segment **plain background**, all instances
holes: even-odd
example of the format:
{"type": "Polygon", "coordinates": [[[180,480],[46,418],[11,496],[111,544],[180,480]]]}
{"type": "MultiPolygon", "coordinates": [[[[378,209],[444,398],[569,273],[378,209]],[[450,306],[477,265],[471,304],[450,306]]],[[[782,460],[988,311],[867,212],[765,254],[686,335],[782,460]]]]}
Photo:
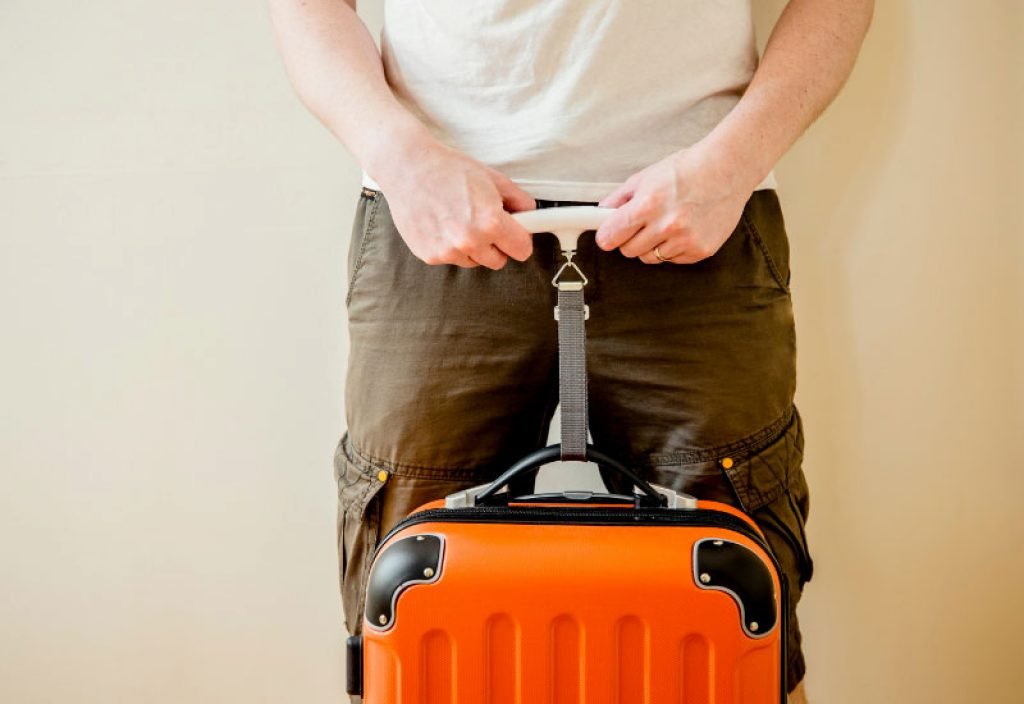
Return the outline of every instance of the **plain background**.
{"type": "MultiPolygon", "coordinates": [[[[21,703],[339,702],[343,687],[341,614],[336,589],[332,449],[343,428],[345,252],[358,190],[357,165],[299,104],[285,79],[263,3],[3,0],[0,4],[0,399],[0,701],[21,703]]],[[[791,238],[799,343],[799,399],[808,431],[806,467],[812,488],[810,536],[818,570],[802,606],[813,700],[818,704],[1020,702],[1024,684],[1018,644],[1024,625],[1024,522],[1019,518],[1024,482],[1024,4],[1010,0],[882,0],[860,63],[844,94],[780,165],[781,192],[791,238]]],[[[756,3],[763,38],[782,1],[756,3]]],[[[363,12],[377,22],[377,2],[363,12]]]]}

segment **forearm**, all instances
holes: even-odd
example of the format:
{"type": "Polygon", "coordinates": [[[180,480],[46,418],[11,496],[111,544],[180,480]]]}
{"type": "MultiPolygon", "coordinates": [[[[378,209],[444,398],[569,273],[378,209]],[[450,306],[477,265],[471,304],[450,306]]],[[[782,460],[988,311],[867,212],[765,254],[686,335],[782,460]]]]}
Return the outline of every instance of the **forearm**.
{"type": "Polygon", "coordinates": [[[770,171],[781,157],[834,99],[850,74],[872,17],[874,0],[790,0],[775,27],[767,45],[760,65],[740,102],[706,139],[705,144],[711,152],[721,155],[726,163],[743,165],[735,173],[735,177],[752,190],[770,171]]]}
{"type": "Polygon", "coordinates": [[[361,166],[373,176],[393,160],[394,151],[403,146],[413,149],[432,138],[425,127],[396,100],[386,81],[379,53],[369,32],[350,4],[355,5],[355,0],[270,0],[271,14],[279,48],[291,81],[302,102],[352,153],[361,166]]]}

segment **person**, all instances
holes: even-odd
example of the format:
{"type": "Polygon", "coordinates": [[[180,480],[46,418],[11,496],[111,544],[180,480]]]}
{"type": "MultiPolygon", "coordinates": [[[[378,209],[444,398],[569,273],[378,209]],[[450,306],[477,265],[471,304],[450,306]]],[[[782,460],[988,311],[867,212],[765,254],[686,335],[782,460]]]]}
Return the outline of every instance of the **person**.
{"type": "Polygon", "coordinates": [[[344,609],[349,632],[358,633],[370,553],[387,529],[422,503],[486,481],[546,439],[557,398],[557,347],[551,279],[561,257],[552,236],[530,236],[509,213],[538,207],[596,203],[616,210],[592,237],[582,238],[576,261],[587,274],[590,429],[594,444],[659,484],[742,507],[763,529],[790,582],[787,682],[791,702],[804,702],[805,664],[795,607],[813,567],[804,531],[810,499],[802,467],[803,427],[795,403],[795,338],[790,292],[789,246],[772,171],[777,161],[838,93],[850,73],[873,14],[872,0],[792,0],[786,4],[759,61],[749,1],[630,0],[387,0],[380,53],[355,11],[355,0],[271,0],[272,21],[290,79],[303,102],[355,156],[363,171],[348,261],[347,307],[351,342],[345,401],[347,424],[334,458],[339,492],[338,536],[344,609]]]}

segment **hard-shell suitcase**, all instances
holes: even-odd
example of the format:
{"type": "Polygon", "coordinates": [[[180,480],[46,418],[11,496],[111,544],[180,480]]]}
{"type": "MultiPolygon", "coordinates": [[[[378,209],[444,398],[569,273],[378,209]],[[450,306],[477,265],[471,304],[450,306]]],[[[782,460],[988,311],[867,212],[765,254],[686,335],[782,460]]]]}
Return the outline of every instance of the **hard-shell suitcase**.
{"type": "Polygon", "coordinates": [[[349,693],[362,695],[365,704],[613,704],[765,704],[785,702],[785,583],[763,535],[750,518],[726,504],[701,501],[648,483],[621,464],[586,444],[583,275],[567,280],[577,235],[598,225],[605,212],[597,208],[552,208],[519,217],[530,231],[558,234],[568,261],[553,282],[559,289],[560,385],[563,418],[562,443],[533,452],[491,483],[424,505],[394,527],[379,543],[370,570],[361,635],[349,639],[349,693]],[[515,495],[501,489],[557,459],[588,459],[633,483],[633,494],[574,492],[515,495]]]}

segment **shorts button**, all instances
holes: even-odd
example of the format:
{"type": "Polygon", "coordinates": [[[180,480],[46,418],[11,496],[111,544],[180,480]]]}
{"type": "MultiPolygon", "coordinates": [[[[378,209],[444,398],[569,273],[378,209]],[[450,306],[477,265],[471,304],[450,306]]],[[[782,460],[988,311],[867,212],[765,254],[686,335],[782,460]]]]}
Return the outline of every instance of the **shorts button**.
{"type": "Polygon", "coordinates": [[[389,476],[388,472],[384,470],[380,470],[377,475],[378,480],[381,482],[385,482],[389,476]]]}
{"type": "Polygon", "coordinates": [[[731,469],[734,465],[734,461],[731,457],[727,457],[721,460],[721,466],[725,469],[731,469]]]}

